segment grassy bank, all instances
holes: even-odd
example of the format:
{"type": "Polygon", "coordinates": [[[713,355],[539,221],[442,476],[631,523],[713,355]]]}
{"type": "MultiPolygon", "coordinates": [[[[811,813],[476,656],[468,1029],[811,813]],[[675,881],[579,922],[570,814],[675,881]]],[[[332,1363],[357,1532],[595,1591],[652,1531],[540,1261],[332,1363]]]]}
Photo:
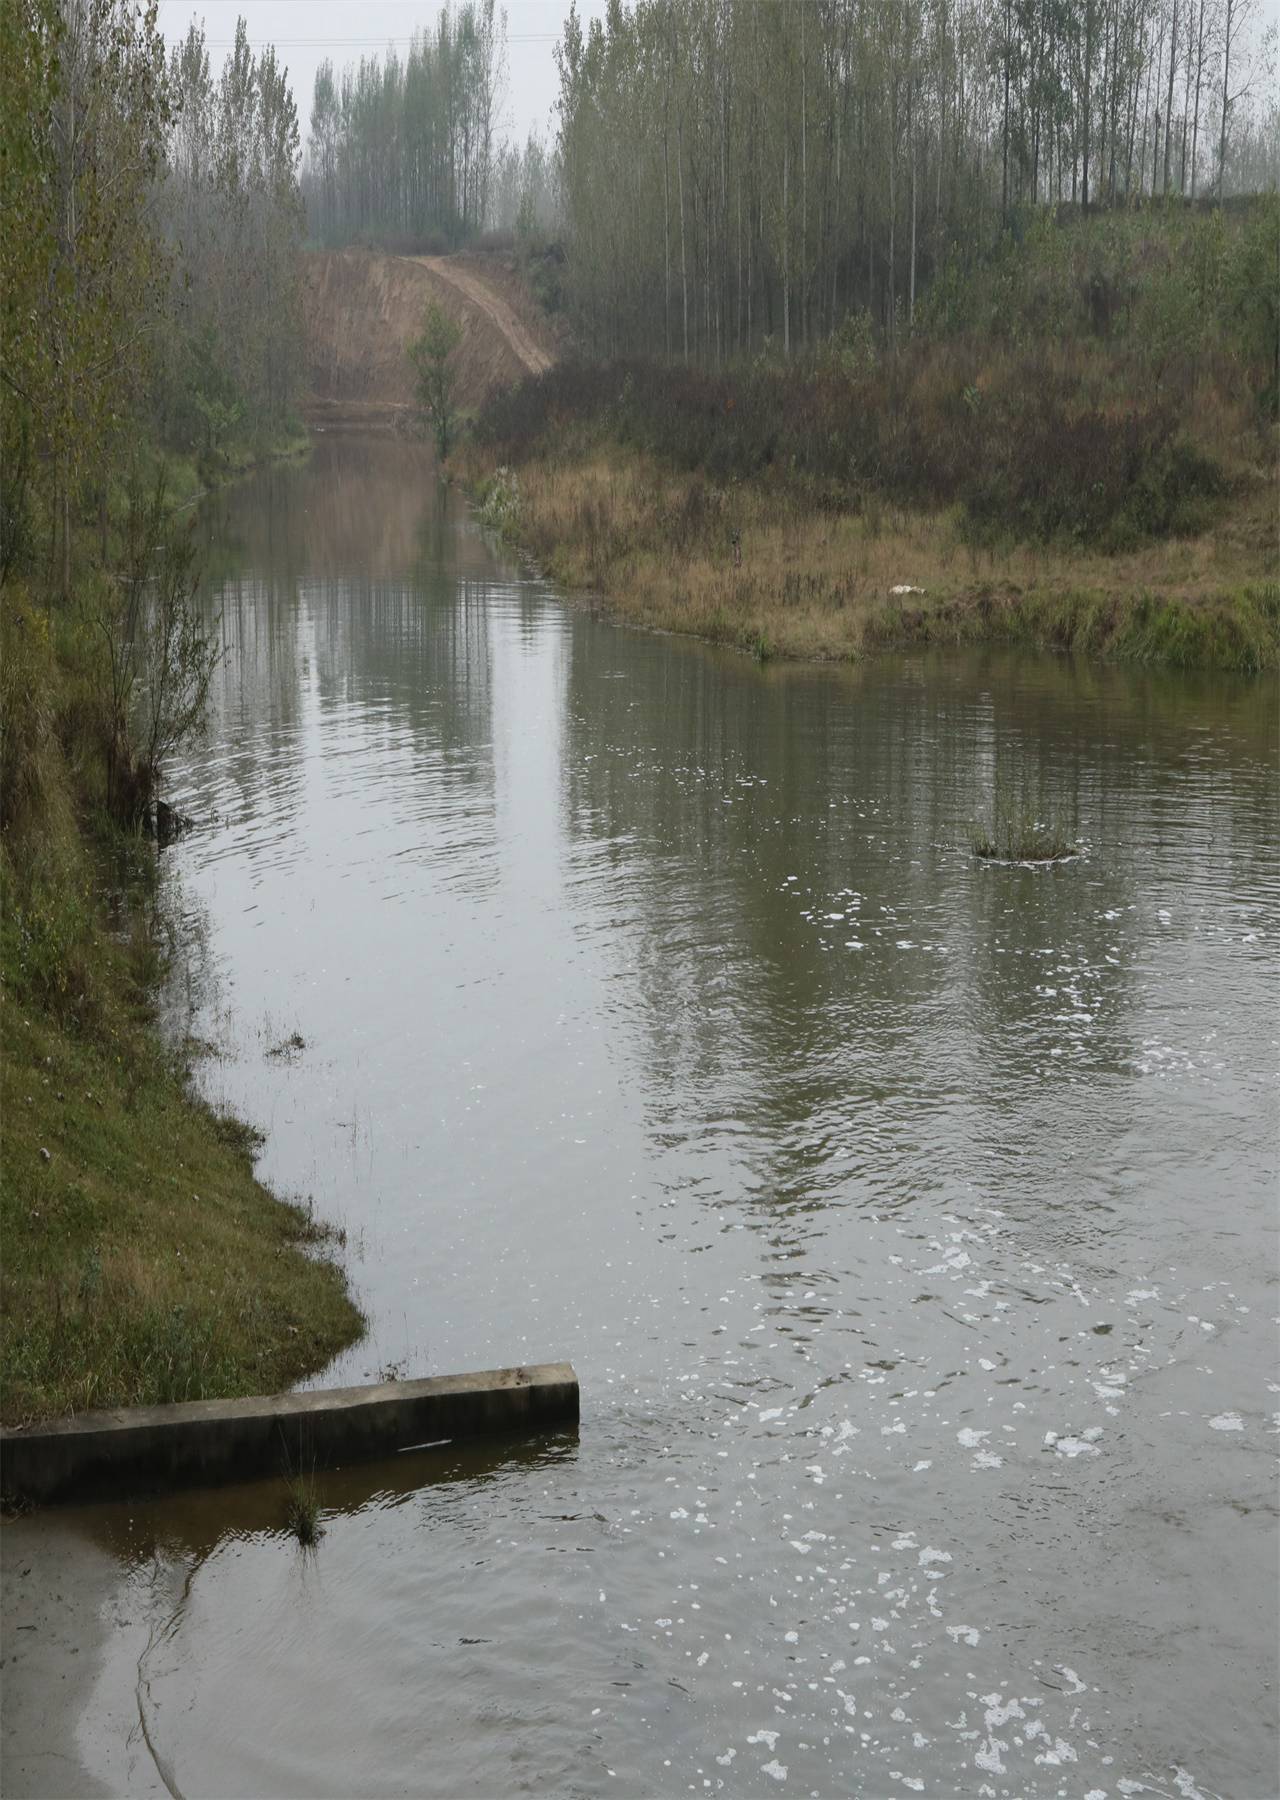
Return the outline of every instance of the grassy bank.
{"type": "Polygon", "coordinates": [[[105,818],[100,734],[95,729],[95,642],[73,612],[47,611],[11,581],[0,595],[0,791],[5,826],[0,836],[0,1219],[0,1395],[7,1424],[95,1406],[233,1395],[279,1389],[315,1370],[358,1335],[363,1325],[338,1266],[320,1256],[324,1235],[304,1210],[277,1200],[253,1178],[251,1133],[193,1099],[181,1061],[156,1035],[151,999],[163,954],[154,916],[152,852],[145,839],[120,834],[105,818]]]}
{"type": "MultiPolygon", "coordinates": [[[[236,441],[211,452],[186,452],[172,449],[145,452],[143,467],[149,477],[163,464],[169,497],[177,507],[189,506],[205,494],[238,481],[255,470],[280,461],[300,460],[310,453],[313,439],[303,424],[298,423],[268,438],[236,441]]],[[[113,514],[117,517],[124,509],[127,498],[122,484],[112,494],[113,514]]]]}
{"type": "Polygon", "coordinates": [[[874,504],[842,514],[763,484],[718,485],[618,446],[547,455],[498,471],[474,445],[460,467],[482,500],[482,516],[532,556],[551,577],[574,593],[603,597],[620,615],[650,627],[691,633],[765,656],[842,660],[897,646],[1007,642],[1180,667],[1260,672],[1280,668],[1280,583],[1268,578],[1274,529],[1269,494],[1257,489],[1204,531],[1112,554],[1033,543],[973,544],[956,513],[874,504]]]}
{"type": "Polygon", "coordinates": [[[1280,254],[1280,204],[1273,195],[1227,216],[1170,209],[1062,222],[1047,216],[982,260],[948,267],[919,306],[915,328],[891,343],[866,315],[852,315],[834,337],[789,363],[770,353],[716,372],[660,362],[569,361],[489,402],[461,464],[491,519],[570,587],[603,595],[629,617],[758,649],[764,655],[853,656],[882,644],[1006,639],[1177,665],[1265,671],[1280,661],[1274,485],[1277,457],[1275,265],[1280,254]]]}

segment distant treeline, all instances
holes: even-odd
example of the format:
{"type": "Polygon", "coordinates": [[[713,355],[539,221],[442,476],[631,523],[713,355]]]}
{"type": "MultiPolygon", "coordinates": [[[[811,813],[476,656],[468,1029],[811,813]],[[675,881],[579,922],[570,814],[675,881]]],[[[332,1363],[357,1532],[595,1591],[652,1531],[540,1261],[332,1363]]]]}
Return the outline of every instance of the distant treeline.
{"type": "Polygon", "coordinates": [[[172,119],[157,214],[173,256],[173,294],[159,388],[162,430],[167,441],[212,450],[236,436],[269,436],[285,426],[296,400],[302,371],[298,252],[305,218],[298,181],[300,142],[296,107],[284,70],[270,46],[254,58],[242,19],[238,20],[234,46],[216,77],[212,71],[203,26],[193,23],[170,57],[167,74],[172,119]]]}
{"type": "Polygon", "coordinates": [[[1259,37],[1257,0],[640,0],[584,27],[572,11],[560,50],[561,175],[569,253],[567,284],[583,336],[604,353],[646,349],[712,361],[773,341],[785,352],[822,338],[859,310],[893,337],[912,321],[925,286],[958,246],[989,246],[1031,206],[1072,202],[1082,208],[1274,186],[1278,135],[1275,104],[1264,116],[1251,97],[1265,93],[1266,40],[1259,37]]]}
{"type": "Polygon", "coordinates": [[[337,75],[326,60],[317,73],[311,115],[305,186],[310,232],[318,242],[334,245],[363,239],[416,248],[455,248],[483,230],[488,221],[495,170],[495,126],[505,59],[505,14],[495,21],[493,0],[463,0],[456,10],[442,9],[434,28],[417,33],[403,62],[392,50],[383,59],[369,58],[337,75]]]}
{"type": "Polygon", "coordinates": [[[5,0],[0,12],[0,57],[6,74],[0,116],[0,456],[0,579],[17,570],[66,595],[93,548],[84,533],[92,520],[96,561],[104,559],[112,504],[140,457],[159,447],[218,457],[232,446],[277,438],[290,419],[299,376],[297,249],[303,220],[297,178],[299,143],[294,103],[272,50],[254,58],[241,20],[233,52],[215,80],[199,27],[168,55],[153,16],[124,0],[5,0]]]}

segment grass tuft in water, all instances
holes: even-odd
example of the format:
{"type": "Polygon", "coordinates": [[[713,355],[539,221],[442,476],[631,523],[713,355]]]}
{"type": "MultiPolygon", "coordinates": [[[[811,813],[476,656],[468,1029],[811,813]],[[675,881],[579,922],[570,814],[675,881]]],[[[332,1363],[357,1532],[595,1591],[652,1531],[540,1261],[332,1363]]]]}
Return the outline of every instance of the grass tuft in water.
{"type": "Polygon", "coordinates": [[[287,1528],[303,1546],[309,1548],[315,1546],[323,1534],[323,1527],[320,1522],[321,1509],[317,1484],[313,1473],[286,1476],[287,1501],[286,1514],[287,1528]]]}
{"type": "Polygon", "coordinates": [[[1043,817],[1040,809],[1025,800],[1013,798],[997,790],[992,820],[989,824],[975,822],[970,829],[971,846],[975,855],[981,859],[1013,863],[1022,862],[1049,863],[1068,859],[1079,855],[1079,845],[1057,809],[1048,809],[1043,817]]]}

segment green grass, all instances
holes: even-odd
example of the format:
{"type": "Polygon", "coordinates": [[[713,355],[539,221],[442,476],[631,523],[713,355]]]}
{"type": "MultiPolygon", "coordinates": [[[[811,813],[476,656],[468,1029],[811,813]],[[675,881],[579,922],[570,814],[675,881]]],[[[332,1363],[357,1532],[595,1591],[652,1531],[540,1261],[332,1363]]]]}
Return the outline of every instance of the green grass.
{"type": "Polygon", "coordinates": [[[231,444],[210,456],[170,451],[163,453],[171,500],[181,509],[189,506],[211,489],[230,484],[266,463],[299,459],[309,454],[312,444],[310,433],[300,425],[265,443],[242,441],[231,444]]]}
{"type": "Polygon", "coordinates": [[[150,999],[166,953],[149,878],[153,854],[146,842],[113,834],[95,812],[94,742],[77,670],[61,661],[43,615],[11,590],[0,597],[0,790],[5,824],[0,836],[0,1416],[10,1425],[95,1407],[231,1396],[279,1390],[321,1367],[364,1328],[339,1267],[322,1256],[325,1235],[305,1209],[273,1197],[253,1176],[254,1133],[242,1123],[219,1116],[193,1096],[179,1053],[159,1041],[150,999]]]}
{"type": "Polygon", "coordinates": [[[1251,675],[1273,673],[1280,667],[1280,583],[1242,584],[1201,595],[1087,588],[1027,588],[994,594],[980,586],[908,610],[886,605],[867,622],[867,643],[885,647],[998,641],[1113,660],[1190,670],[1211,669],[1251,675]]]}
{"type": "Polygon", "coordinates": [[[305,1548],[315,1547],[323,1533],[320,1498],[314,1472],[306,1474],[300,1472],[286,1477],[286,1527],[305,1548]]]}

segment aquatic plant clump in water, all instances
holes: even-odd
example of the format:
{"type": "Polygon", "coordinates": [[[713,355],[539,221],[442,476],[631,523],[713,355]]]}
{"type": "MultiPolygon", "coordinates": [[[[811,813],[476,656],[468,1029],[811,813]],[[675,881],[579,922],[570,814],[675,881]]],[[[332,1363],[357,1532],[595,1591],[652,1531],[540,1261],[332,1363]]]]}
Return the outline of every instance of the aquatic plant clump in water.
{"type": "Polygon", "coordinates": [[[313,1547],[324,1533],[320,1520],[321,1511],[318,1490],[314,1476],[299,1476],[286,1478],[288,1498],[286,1516],[287,1529],[305,1547],[313,1547]]]}
{"type": "Polygon", "coordinates": [[[1015,807],[997,795],[994,818],[991,825],[974,823],[969,832],[974,855],[985,860],[1012,863],[1049,863],[1070,860],[1080,855],[1080,847],[1055,808],[1042,819],[1035,809],[1024,803],[1015,807]]]}

